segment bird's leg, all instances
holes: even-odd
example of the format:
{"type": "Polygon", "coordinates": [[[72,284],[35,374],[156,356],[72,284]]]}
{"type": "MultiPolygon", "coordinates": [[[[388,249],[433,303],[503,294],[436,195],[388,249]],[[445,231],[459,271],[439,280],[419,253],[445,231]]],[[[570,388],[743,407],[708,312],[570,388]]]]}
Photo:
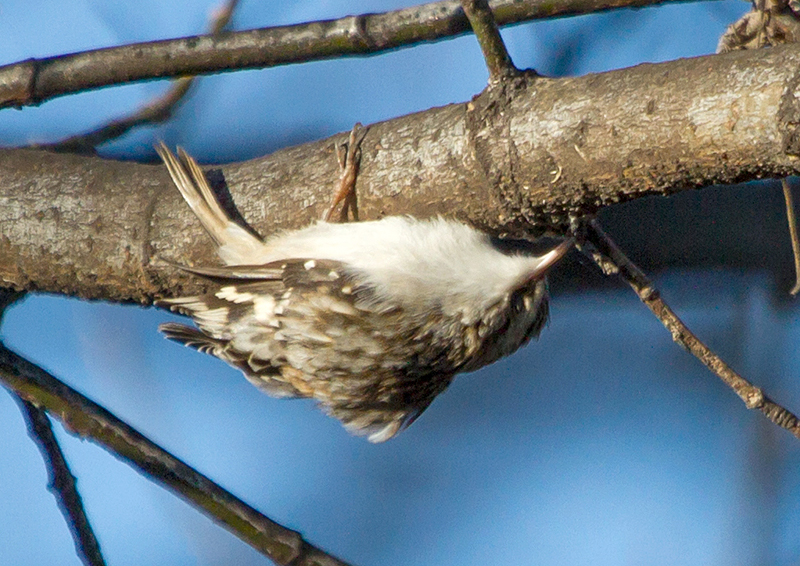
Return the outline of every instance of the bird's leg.
{"type": "Polygon", "coordinates": [[[347,143],[336,146],[337,156],[341,172],[338,186],[330,206],[324,215],[323,220],[330,222],[337,207],[341,202],[342,206],[337,222],[347,222],[351,210],[353,221],[358,221],[357,201],[355,187],[361,156],[360,146],[368,129],[363,127],[360,123],[356,123],[352,129],[347,143]]]}

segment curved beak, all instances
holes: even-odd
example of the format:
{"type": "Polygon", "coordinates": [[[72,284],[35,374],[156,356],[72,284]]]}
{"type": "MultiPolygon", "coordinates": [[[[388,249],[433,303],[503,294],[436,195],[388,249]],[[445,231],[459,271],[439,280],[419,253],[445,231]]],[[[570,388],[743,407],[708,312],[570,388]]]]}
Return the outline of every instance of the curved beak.
{"type": "Polygon", "coordinates": [[[574,238],[569,238],[550,251],[538,258],[539,262],[532,274],[528,274],[530,279],[539,278],[543,277],[551,267],[557,263],[574,245],[574,238]]]}

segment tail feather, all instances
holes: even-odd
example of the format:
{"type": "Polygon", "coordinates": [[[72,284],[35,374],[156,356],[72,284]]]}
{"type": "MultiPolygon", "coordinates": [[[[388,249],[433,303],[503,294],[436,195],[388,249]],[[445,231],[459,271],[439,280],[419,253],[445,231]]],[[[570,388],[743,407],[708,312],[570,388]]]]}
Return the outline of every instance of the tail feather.
{"type": "Polygon", "coordinates": [[[160,142],[155,149],[165,164],[172,180],[205,229],[217,245],[220,256],[228,265],[254,263],[252,259],[264,246],[263,242],[232,221],[230,217],[221,206],[210,186],[204,173],[195,160],[181,148],[177,150],[178,156],[173,155],[164,143],[160,142]]]}
{"type": "Polygon", "coordinates": [[[195,328],[176,323],[164,323],[159,326],[159,330],[169,339],[182,344],[193,348],[201,352],[207,353],[225,359],[221,354],[224,352],[224,343],[205,334],[195,328]]]}

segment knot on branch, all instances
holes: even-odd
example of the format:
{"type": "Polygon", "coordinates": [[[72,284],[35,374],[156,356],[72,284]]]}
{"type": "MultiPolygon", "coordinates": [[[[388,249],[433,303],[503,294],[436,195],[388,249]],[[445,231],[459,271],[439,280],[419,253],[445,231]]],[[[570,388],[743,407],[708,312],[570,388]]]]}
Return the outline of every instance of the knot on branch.
{"type": "Polygon", "coordinates": [[[34,97],[36,78],[39,69],[37,60],[32,59],[19,63],[0,67],[0,108],[11,107],[19,108],[25,105],[35,102],[34,97]]]}
{"type": "Polygon", "coordinates": [[[561,230],[568,220],[565,216],[557,220],[550,217],[528,197],[538,187],[552,188],[552,172],[558,165],[553,161],[531,164],[520,158],[512,130],[512,118],[517,114],[513,107],[524,91],[536,88],[536,72],[526,71],[493,84],[471,100],[466,106],[465,122],[471,150],[483,176],[488,190],[492,193],[504,217],[514,219],[520,226],[506,226],[510,232],[522,231],[531,235],[530,225],[536,225],[543,232],[557,225],[561,230]]]}
{"type": "Polygon", "coordinates": [[[759,387],[750,386],[747,390],[742,392],[741,396],[745,404],[748,409],[760,409],[765,403],[765,397],[763,392],[759,387]]]}

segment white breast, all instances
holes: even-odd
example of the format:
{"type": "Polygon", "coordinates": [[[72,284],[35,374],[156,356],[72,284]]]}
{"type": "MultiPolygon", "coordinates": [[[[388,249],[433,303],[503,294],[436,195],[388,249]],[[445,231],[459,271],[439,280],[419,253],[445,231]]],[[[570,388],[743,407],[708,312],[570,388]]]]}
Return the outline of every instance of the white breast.
{"type": "Polygon", "coordinates": [[[449,314],[469,308],[479,313],[511,290],[522,284],[542,261],[534,256],[506,255],[495,248],[488,236],[460,222],[440,218],[428,220],[394,216],[377,221],[340,224],[320,222],[303,229],[278,235],[267,241],[257,263],[265,263],[290,258],[311,258],[341,261],[365,278],[380,296],[407,304],[429,304],[434,301],[449,314]]]}

